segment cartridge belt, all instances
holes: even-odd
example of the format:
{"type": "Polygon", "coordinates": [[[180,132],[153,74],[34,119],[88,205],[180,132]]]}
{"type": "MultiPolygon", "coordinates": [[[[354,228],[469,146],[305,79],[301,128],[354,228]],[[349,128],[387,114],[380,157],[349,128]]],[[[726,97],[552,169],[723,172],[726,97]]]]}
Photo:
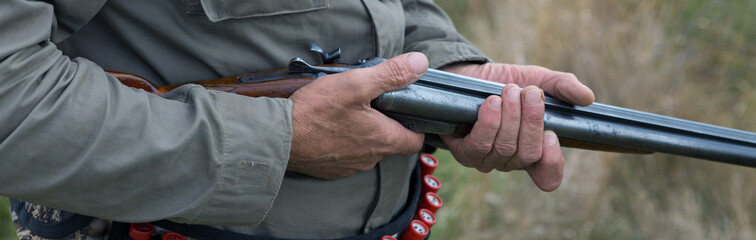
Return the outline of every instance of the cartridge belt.
{"type": "MultiPolygon", "coordinates": [[[[412,220],[417,210],[421,194],[421,178],[420,167],[415,167],[411,177],[411,181],[409,191],[410,191],[408,203],[399,215],[392,221],[381,227],[364,234],[343,238],[335,239],[338,240],[377,240],[384,236],[390,236],[400,233],[405,230],[412,220]]],[[[202,240],[209,239],[240,240],[291,240],[285,239],[269,237],[254,236],[220,229],[204,225],[195,225],[178,223],[166,220],[151,222],[156,226],[193,238],[202,240]]]]}

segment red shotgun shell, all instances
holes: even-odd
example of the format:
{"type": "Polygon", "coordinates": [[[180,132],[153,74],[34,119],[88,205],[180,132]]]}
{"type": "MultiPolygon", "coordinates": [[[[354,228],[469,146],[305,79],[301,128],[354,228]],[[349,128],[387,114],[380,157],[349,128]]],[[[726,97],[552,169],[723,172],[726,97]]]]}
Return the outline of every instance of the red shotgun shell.
{"type": "Polygon", "coordinates": [[[420,209],[415,216],[415,220],[419,220],[425,224],[428,228],[432,228],[432,226],[436,223],[436,219],[434,213],[427,209],[420,209]]]}
{"type": "Polygon", "coordinates": [[[422,154],[419,156],[419,160],[421,169],[421,174],[424,175],[432,174],[438,165],[438,161],[433,155],[429,154],[422,154]]]}
{"type": "Polygon", "coordinates": [[[422,222],[417,220],[413,220],[407,228],[402,234],[400,238],[398,239],[405,240],[422,240],[427,236],[429,232],[429,228],[423,223],[422,222]]]}
{"type": "Polygon", "coordinates": [[[128,232],[129,237],[133,240],[149,240],[151,237],[154,230],[154,227],[149,223],[133,223],[130,225],[129,234],[128,232]]]}
{"type": "Polygon", "coordinates": [[[421,188],[421,193],[431,192],[436,193],[437,193],[441,186],[441,182],[436,178],[431,175],[425,175],[423,178],[423,182],[421,188]]]}
{"type": "Polygon", "coordinates": [[[419,209],[423,209],[423,208],[427,209],[435,214],[439,208],[443,205],[443,203],[440,197],[436,194],[432,192],[429,192],[425,193],[419,205],[419,209]]]}
{"type": "Polygon", "coordinates": [[[171,233],[168,233],[163,236],[163,240],[185,240],[185,237],[182,235],[178,233],[173,232],[169,232],[171,233]]]}

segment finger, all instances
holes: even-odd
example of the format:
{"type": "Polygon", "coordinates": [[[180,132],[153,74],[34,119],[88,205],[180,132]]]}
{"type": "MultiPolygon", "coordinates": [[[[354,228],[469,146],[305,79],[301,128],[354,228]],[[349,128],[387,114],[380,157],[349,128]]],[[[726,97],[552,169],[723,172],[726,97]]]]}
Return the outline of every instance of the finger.
{"type": "Polygon", "coordinates": [[[592,90],[580,82],[574,74],[570,73],[555,71],[539,66],[521,66],[519,70],[520,72],[520,81],[517,81],[525,85],[535,85],[541,87],[546,93],[575,105],[586,106],[591,104],[595,101],[595,96],[592,90]]]}
{"type": "Polygon", "coordinates": [[[425,135],[424,133],[413,132],[394,120],[389,118],[382,114],[378,113],[382,119],[387,121],[383,124],[389,128],[384,131],[390,135],[385,139],[392,145],[393,149],[391,154],[397,154],[406,156],[414,154],[420,151],[423,146],[425,135]]]}
{"type": "Polygon", "coordinates": [[[520,99],[521,93],[520,87],[515,84],[509,84],[503,88],[501,93],[503,101],[501,115],[501,122],[495,140],[493,149],[489,155],[484,160],[484,165],[492,170],[494,168],[501,170],[505,169],[507,164],[517,151],[517,141],[519,133],[521,113],[520,99]]]}
{"type": "Polygon", "coordinates": [[[351,169],[339,167],[329,167],[307,166],[298,166],[294,167],[288,167],[286,171],[291,171],[307,175],[312,177],[329,180],[333,180],[333,179],[350,177],[356,174],[358,172],[351,169]]]}
{"type": "Polygon", "coordinates": [[[535,86],[527,86],[523,91],[521,101],[521,120],[518,139],[517,150],[514,159],[507,167],[509,170],[514,169],[521,169],[532,164],[540,159],[542,154],[542,147],[544,111],[543,91],[535,86]]]}
{"type": "Polygon", "coordinates": [[[481,106],[478,115],[478,119],[473,126],[470,133],[463,138],[443,137],[455,157],[463,166],[472,167],[481,166],[483,157],[489,154],[491,150],[500,124],[502,100],[500,96],[489,96],[481,106]]]}
{"type": "Polygon", "coordinates": [[[371,100],[386,92],[397,90],[405,87],[419,79],[428,70],[428,61],[424,54],[420,53],[409,53],[397,56],[373,67],[350,70],[342,74],[342,84],[344,84],[347,91],[353,91],[360,94],[362,100],[371,100]]]}
{"type": "Polygon", "coordinates": [[[526,170],[533,181],[541,190],[548,192],[556,190],[560,186],[563,176],[563,169],[564,161],[558,139],[555,133],[548,130],[544,132],[543,141],[543,156],[541,160],[534,164],[526,168],[526,170]]]}
{"type": "Polygon", "coordinates": [[[313,169],[311,177],[312,176],[327,180],[334,180],[340,178],[347,178],[352,176],[356,174],[358,172],[353,170],[348,169],[334,168],[319,168],[317,169],[313,169]]]}

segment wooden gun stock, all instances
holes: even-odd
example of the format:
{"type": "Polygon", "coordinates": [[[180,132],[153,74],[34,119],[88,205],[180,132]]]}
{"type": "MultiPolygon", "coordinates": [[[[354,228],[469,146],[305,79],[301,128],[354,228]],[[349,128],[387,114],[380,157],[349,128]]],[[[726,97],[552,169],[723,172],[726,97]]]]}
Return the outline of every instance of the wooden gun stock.
{"type": "MultiPolygon", "coordinates": [[[[314,80],[314,77],[303,75],[293,75],[289,78],[277,79],[272,79],[264,81],[250,82],[243,82],[244,78],[259,75],[254,73],[230,77],[206,80],[190,83],[202,86],[208,89],[232,93],[252,97],[264,97],[287,98],[295,91],[314,80]]],[[[107,71],[123,84],[130,87],[144,90],[153,94],[161,95],[185,84],[181,84],[162,86],[157,86],[146,79],[139,76],[127,73],[107,71]]],[[[284,70],[265,72],[270,73],[284,70]]]]}

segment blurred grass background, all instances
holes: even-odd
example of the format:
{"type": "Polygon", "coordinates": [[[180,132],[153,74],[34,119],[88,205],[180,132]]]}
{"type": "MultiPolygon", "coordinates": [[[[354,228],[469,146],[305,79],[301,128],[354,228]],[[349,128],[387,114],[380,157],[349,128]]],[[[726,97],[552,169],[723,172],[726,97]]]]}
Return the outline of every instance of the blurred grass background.
{"type": "MultiPolygon", "coordinates": [[[[756,132],[756,11],[756,1],[739,0],[727,1],[683,0],[654,1],[648,0],[622,0],[610,1],[588,0],[561,1],[551,0],[436,0],[454,20],[459,31],[497,62],[540,65],[556,70],[573,72],[596,93],[598,102],[756,132]]],[[[436,175],[444,183],[440,193],[446,204],[438,213],[438,222],[433,229],[432,239],[756,239],[756,199],[756,170],[665,154],[631,155],[565,149],[565,174],[563,183],[557,191],[550,193],[539,192],[524,172],[482,174],[457,164],[446,151],[437,153],[441,163],[436,175]]]]}
{"type": "MultiPolygon", "coordinates": [[[[741,0],[721,1],[689,0],[621,0],[611,1],[589,0],[560,1],[552,0],[436,0],[453,18],[459,30],[497,62],[540,65],[562,71],[573,72],[596,93],[598,102],[752,131],[756,131],[756,15],[756,1],[741,0]]],[[[628,155],[565,149],[565,175],[563,185],[553,193],[540,193],[524,172],[482,174],[459,166],[446,151],[437,153],[442,163],[436,174],[445,186],[439,191],[446,204],[438,213],[438,224],[432,229],[434,239],[756,239],[756,189],[751,185],[756,179],[756,170],[664,154],[628,155]]],[[[0,199],[0,239],[15,239],[7,211],[7,199],[0,199]]]]}
{"type": "Polygon", "coordinates": [[[11,218],[9,211],[9,203],[7,198],[0,196],[0,240],[6,240],[17,239],[15,234],[15,230],[12,223],[11,218]]]}

